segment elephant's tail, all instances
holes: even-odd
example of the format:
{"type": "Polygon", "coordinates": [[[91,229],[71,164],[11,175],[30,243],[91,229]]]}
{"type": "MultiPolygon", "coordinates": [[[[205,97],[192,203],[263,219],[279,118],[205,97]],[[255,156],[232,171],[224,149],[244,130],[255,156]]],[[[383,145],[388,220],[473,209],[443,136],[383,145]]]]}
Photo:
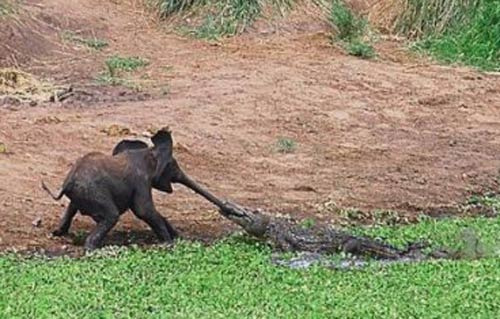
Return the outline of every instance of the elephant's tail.
{"type": "Polygon", "coordinates": [[[44,182],[42,179],[41,183],[41,187],[55,200],[60,200],[65,193],[65,188],[63,187],[60,191],[58,195],[54,195],[54,194],[48,187],[44,182]]]}

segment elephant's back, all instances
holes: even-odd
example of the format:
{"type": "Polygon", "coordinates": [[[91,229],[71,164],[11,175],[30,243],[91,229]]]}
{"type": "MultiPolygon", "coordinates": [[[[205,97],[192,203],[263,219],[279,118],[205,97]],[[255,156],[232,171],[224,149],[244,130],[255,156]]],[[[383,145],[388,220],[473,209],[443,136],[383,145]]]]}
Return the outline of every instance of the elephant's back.
{"type": "MultiPolygon", "coordinates": [[[[83,207],[89,203],[94,203],[91,205],[97,205],[98,203],[105,202],[111,198],[121,201],[131,196],[130,188],[126,180],[128,162],[126,158],[117,156],[115,157],[97,152],[93,152],[85,155],[76,161],[68,185],[67,196],[76,201],[83,207]]],[[[88,207],[85,209],[92,209],[88,207]]]]}
{"type": "Polygon", "coordinates": [[[98,152],[93,152],[85,155],[76,161],[69,178],[76,184],[83,186],[99,186],[94,184],[102,184],[111,180],[122,179],[126,174],[128,166],[126,158],[120,157],[115,157],[98,152]]]}

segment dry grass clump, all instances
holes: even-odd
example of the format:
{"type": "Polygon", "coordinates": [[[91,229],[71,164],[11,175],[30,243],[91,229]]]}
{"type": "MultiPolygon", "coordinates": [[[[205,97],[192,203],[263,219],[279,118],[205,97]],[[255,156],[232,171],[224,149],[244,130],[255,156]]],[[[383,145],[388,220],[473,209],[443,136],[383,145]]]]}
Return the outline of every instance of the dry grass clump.
{"type": "Polygon", "coordinates": [[[48,101],[58,88],[51,84],[37,79],[29,73],[13,68],[0,68],[0,98],[7,96],[23,101],[48,101]]]}
{"type": "Polygon", "coordinates": [[[471,12],[475,10],[480,4],[482,0],[378,0],[372,6],[372,8],[369,12],[369,19],[374,25],[387,32],[392,33],[403,34],[411,38],[419,38],[431,34],[435,35],[440,34],[453,27],[463,22],[469,18],[471,12]]]}

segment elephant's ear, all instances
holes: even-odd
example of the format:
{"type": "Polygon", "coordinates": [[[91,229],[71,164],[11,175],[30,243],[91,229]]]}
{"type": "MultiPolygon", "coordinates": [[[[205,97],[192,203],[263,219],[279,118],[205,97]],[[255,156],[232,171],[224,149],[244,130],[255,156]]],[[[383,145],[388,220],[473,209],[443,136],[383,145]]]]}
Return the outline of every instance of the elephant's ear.
{"type": "Polygon", "coordinates": [[[173,146],[173,142],[171,132],[165,128],[158,131],[151,139],[154,145],[153,150],[153,154],[157,161],[155,173],[153,181],[157,183],[162,181],[159,180],[166,170],[168,165],[172,160],[173,146]]]}
{"type": "Polygon", "coordinates": [[[131,150],[148,148],[148,146],[145,142],[138,140],[122,140],[113,148],[112,155],[116,155],[125,151],[131,150]]]}

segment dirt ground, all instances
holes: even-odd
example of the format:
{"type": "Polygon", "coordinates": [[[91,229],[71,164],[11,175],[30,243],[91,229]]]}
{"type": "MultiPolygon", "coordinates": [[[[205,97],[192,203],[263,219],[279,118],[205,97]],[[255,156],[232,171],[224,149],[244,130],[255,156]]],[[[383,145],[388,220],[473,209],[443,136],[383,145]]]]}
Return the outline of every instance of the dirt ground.
{"type": "MultiPolygon", "coordinates": [[[[0,154],[0,249],[70,249],[94,224],[89,218],[78,216],[71,230],[73,238],[52,238],[49,234],[56,226],[67,200],[55,202],[39,187],[42,178],[53,188],[59,187],[71,164],[81,155],[94,150],[109,153],[118,140],[134,135],[112,136],[104,131],[112,125],[124,126],[140,137],[147,129],[170,125],[177,145],[175,155],[188,173],[217,194],[242,204],[296,217],[312,217],[335,222],[338,218],[336,210],[319,209],[325,202],[338,208],[355,207],[367,211],[376,209],[395,210],[412,217],[423,212],[454,213],[453,208],[473,192],[497,188],[500,163],[500,77],[463,68],[439,66],[405,52],[403,43],[384,40],[377,44],[379,57],[371,62],[351,57],[331,45],[322,26],[261,32],[257,29],[243,36],[215,43],[186,38],[162,30],[136,6],[96,0],[27,0],[28,13],[18,13],[14,27],[8,20],[0,21],[0,26],[10,23],[10,28],[0,28],[0,66],[17,65],[30,72],[58,83],[72,84],[101,97],[32,106],[5,103],[0,109],[0,142],[5,144],[8,152],[0,154]],[[90,84],[103,67],[104,58],[114,53],[145,57],[151,62],[141,73],[146,91],[155,93],[134,95],[130,89],[101,87],[90,84]],[[60,39],[59,34],[66,29],[106,39],[111,44],[100,53],[60,39]],[[296,149],[290,153],[279,153],[275,145],[282,136],[296,141],[296,149]],[[27,30],[36,33],[34,40],[27,30]]],[[[158,209],[187,238],[207,240],[231,233],[237,228],[221,218],[212,207],[179,185],[171,195],[154,193],[158,209]]],[[[156,239],[143,223],[127,212],[112,233],[107,243],[155,243],[156,239]]]]}

